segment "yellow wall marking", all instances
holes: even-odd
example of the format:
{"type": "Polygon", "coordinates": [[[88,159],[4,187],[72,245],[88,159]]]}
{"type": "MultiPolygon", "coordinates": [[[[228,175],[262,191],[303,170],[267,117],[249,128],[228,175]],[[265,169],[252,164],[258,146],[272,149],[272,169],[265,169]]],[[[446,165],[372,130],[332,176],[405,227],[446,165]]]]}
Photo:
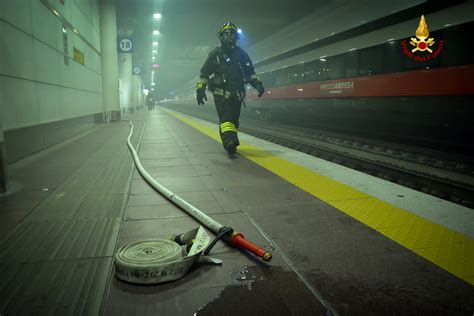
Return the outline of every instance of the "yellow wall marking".
{"type": "MultiPolygon", "coordinates": [[[[474,286],[474,240],[462,234],[455,232],[435,223],[366,194],[346,185],[319,174],[314,171],[272,155],[254,146],[241,142],[239,153],[243,156],[309,193],[352,217],[435,264],[474,286]]],[[[171,111],[165,110],[180,120],[219,142],[220,138],[216,131],[188,118],[171,111]]]]}
{"type": "Polygon", "coordinates": [[[84,65],[85,61],[84,60],[84,53],[75,47],[73,47],[73,59],[79,63],[83,65],[84,65]]]}

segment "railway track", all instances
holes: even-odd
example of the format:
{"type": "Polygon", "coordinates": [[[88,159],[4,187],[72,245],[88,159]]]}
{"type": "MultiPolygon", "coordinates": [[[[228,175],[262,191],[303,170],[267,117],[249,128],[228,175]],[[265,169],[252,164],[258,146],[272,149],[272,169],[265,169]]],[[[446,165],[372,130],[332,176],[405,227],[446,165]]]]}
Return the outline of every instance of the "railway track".
{"type": "Polygon", "coordinates": [[[239,128],[242,132],[304,152],[314,156],[340,164],[437,197],[472,208],[474,207],[474,166],[468,157],[438,152],[432,150],[352,136],[290,126],[269,124],[261,121],[245,119],[239,128]]]}

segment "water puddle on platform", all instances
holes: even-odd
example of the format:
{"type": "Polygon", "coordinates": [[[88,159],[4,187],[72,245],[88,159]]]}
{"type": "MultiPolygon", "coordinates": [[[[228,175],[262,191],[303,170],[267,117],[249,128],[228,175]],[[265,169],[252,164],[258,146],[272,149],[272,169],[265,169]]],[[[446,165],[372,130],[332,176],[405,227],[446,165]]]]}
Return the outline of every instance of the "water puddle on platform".
{"type": "Polygon", "coordinates": [[[246,315],[329,315],[327,310],[299,278],[293,271],[285,271],[280,267],[245,266],[235,273],[235,284],[224,289],[219,295],[219,297],[205,305],[195,312],[194,315],[204,316],[205,315],[232,315],[237,314],[246,315]]]}

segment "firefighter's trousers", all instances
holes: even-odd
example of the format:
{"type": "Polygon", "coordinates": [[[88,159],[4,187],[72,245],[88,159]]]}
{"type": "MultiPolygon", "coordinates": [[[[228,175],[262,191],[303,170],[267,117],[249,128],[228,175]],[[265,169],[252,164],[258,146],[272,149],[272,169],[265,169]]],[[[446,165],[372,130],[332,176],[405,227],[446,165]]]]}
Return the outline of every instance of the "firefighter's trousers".
{"type": "Polygon", "coordinates": [[[232,141],[237,147],[239,144],[237,130],[239,126],[239,119],[241,110],[242,100],[241,95],[237,92],[230,92],[218,93],[220,89],[216,89],[214,93],[214,101],[217,112],[219,119],[219,131],[223,146],[227,150],[227,145],[232,141]]]}

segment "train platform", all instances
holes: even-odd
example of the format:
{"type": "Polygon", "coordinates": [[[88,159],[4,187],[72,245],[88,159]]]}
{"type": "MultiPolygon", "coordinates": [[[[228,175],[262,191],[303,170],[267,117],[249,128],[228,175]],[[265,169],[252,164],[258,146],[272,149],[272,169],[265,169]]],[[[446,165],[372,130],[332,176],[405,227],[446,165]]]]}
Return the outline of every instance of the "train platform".
{"type": "Polygon", "coordinates": [[[119,280],[114,275],[113,257],[118,248],[131,242],[153,238],[163,238],[195,228],[200,224],[154,190],[135,169],[126,141],[129,131],[128,121],[104,124],[88,132],[15,163],[8,168],[13,192],[0,198],[0,315],[38,314],[127,315],[381,315],[417,315],[424,314],[471,315],[474,311],[474,211],[248,135],[240,134],[241,145],[235,157],[229,157],[218,140],[217,125],[170,110],[160,108],[150,112],[140,111],[126,116],[135,126],[132,141],[147,172],[163,185],[221,223],[243,233],[247,239],[272,252],[273,258],[269,264],[219,241],[209,256],[223,260],[221,266],[198,262],[187,275],[177,281],[153,285],[136,285],[119,280]]]}

